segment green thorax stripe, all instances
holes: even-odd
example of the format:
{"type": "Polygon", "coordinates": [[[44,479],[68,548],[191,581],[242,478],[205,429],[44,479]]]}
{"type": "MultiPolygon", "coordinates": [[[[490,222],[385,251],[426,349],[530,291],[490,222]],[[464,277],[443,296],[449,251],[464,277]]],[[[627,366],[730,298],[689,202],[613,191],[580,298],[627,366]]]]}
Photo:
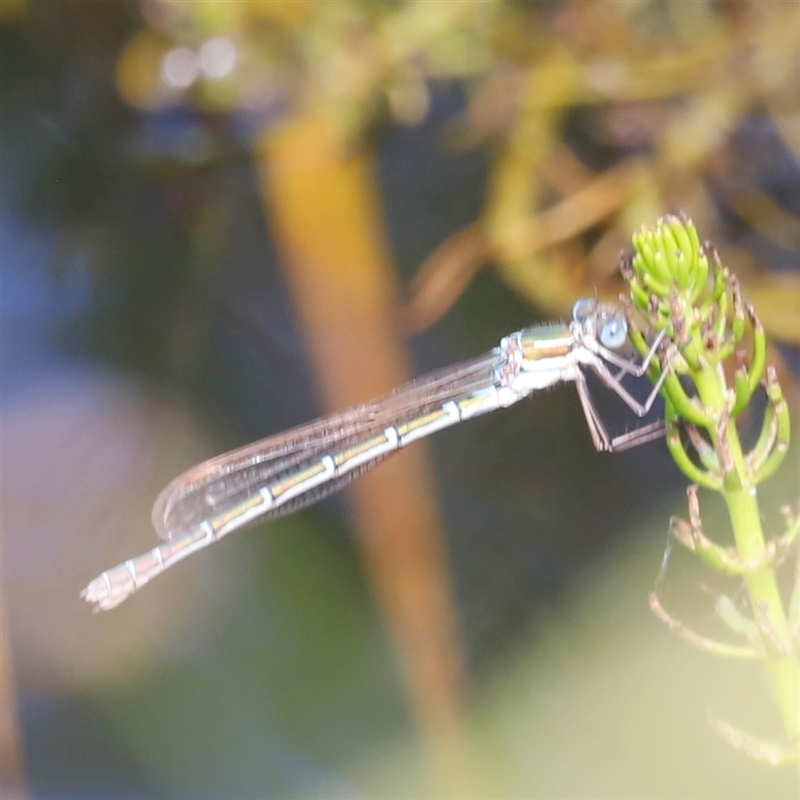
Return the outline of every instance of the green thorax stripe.
{"type": "Polygon", "coordinates": [[[575,338],[569,328],[563,325],[553,325],[526,329],[520,332],[519,340],[524,360],[536,360],[557,357],[566,355],[575,344],[575,338]]]}

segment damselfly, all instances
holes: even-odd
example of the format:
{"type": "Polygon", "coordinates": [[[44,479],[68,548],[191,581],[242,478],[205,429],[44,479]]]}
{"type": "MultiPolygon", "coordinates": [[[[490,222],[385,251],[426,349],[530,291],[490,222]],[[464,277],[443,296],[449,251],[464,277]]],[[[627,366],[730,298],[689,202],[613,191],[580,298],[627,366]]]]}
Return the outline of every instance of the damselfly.
{"type": "Polygon", "coordinates": [[[511,405],[534,392],[561,382],[574,381],[594,445],[599,450],[621,450],[657,437],[663,430],[658,423],[616,438],[610,438],[591,400],[583,369],[588,367],[640,417],[647,413],[657,396],[659,384],[641,404],[619,382],[624,375],[643,376],[664,334],[659,335],[641,365],[628,360],[618,353],[627,341],[628,326],[623,312],[590,298],[575,303],[572,323],[522,329],[503,338],[498,347],[484,355],[414,380],[383,398],[267,438],[199,464],[171,482],[158,497],[153,508],[153,524],[164,543],[101,574],[81,594],[96,610],[113,608],[170,566],[257,518],[270,519],[296,511],[336,491],[407,444],[462,421],[511,405]]]}

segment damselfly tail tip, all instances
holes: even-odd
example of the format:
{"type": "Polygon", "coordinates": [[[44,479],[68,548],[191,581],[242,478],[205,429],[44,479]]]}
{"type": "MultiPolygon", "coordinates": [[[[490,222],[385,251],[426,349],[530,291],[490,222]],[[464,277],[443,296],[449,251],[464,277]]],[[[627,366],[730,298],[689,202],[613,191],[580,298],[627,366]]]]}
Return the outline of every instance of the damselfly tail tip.
{"type": "Polygon", "coordinates": [[[92,611],[96,614],[104,610],[108,610],[115,607],[126,598],[124,594],[122,597],[112,595],[109,591],[106,582],[101,578],[96,578],[88,584],[86,588],[79,595],[89,603],[93,605],[92,611]]]}

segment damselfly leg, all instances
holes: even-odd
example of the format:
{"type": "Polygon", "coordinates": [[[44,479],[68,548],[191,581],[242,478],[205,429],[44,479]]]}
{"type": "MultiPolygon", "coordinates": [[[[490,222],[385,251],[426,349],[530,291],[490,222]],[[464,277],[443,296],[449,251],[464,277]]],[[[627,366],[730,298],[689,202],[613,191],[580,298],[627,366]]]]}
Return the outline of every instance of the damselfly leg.
{"type": "MultiPolygon", "coordinates": [[[[645,375],[664,339],[666,333],[663,329],[657,336],[641,363],[626,359],[596,341],[591,343],[599,358],[592,361],[589,365],[602,382],[610,389],[639,417],[645,416],[652,408],[668,373],[669,365],[676,351],[668,349],[665,354],[659,377],[644,402],[638,401],[624,386],[620,380],[625,376],[640,377],[645,375]],[[615,375],[607,368],[605,361],[619,367],[619,372],[615,375]]],[[[608,434],[592,399],[585,376],[581,373],[575,380],[577,391],[593,442],[598,451],[620,452],[659,438],[664,435],[665,427],[662,419],[612,438],[608,434]]]]}

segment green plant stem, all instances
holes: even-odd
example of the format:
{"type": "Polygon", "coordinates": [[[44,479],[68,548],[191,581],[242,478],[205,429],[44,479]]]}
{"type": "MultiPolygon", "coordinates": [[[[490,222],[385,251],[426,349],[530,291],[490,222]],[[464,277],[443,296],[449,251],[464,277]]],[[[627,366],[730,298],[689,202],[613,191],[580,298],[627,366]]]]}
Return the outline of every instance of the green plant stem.
{"type": "MultiPolygon", "coordinates": [[[[622,273],[631,286],[631,302],[652,328],[668,332],[663,361],[651,369],[651,379],[660,368],[670,370],[660,388],[665,401],[666,444],[676,463],[694,484],[689,490],[689,521],[672,519],[671,533],[715,570],[743,577],[753,619],[727,614],[725,623],[746,638],[754,654],[763,659],[783,722],[787,743],[764,742],[728,725],[717,725],[718,732],[736,748],[774,764],[785,762],[793,752],[800,775],[800,659],[793,640],[794,612],[787,617],[775,571],[796,533],[794,516],[788,511],[785,535],[767,542],[762,528],[756,486],[778,468],[787,451],[790,434],[789,413],[773,368],[766,368],[766,336],[752,305],[742,301],[738,280],[724,267],[712,245],[701,246],[694,224],[684,215],[663,217],[654,228],[643,228],[633,237],[635,255],[621,262],[622,273]],[[720,492],[726,503],[735,547],[720,547],[705,537],[697,503],[697,487],[720,492]],[[759,440],[748,453],[744,453],[735,422],[761,384],[766,392],[767,404],[759,440]]],[[[717,644],[696,636],[661,609],[654,593],[650,608],[681,636],[704,649],[723,654],[717,644]]],[[[642,356],[648,347],[646,338],[633,323],[631,339],[642,356]]],[[[798,608],[800,589],[796,587],[789,606],[798,608]]]]}
{"type": "MultiPolygon", "coordinates": [[[[787,735],[790,739],[800,736],[800,665],[792,650],[788,623],[773,569],[761,568],[744,573],[744,580],[754,612],[770,630],[761,632],[768,656],[767,666],[779,706],[787,735]]],[[[738,551],[746,558],[762,556],[766,546],[760,522],[760,516],[756,496],[743,488],[724,492],[738,551]]]]}
{"type": "MultiPolygon", "coordinates": [[[[746,571],[743,576],[753,613],[759,624],[762,642],[767,655],[766,666],[773,687],[787,737],[791,741],[797,741],[799,770],[800,766],[800,664],[792,646],[789,626],[774,571],[770,566],[746,571]]],[[[756,561],[764,556],[766,548],[755,487],[752,483],[734,420],[730,419],[722,430],[711,426],[707,430],[718,453],[724,452],[727,458],[721,458],[721,468],[724,472],[722,493],[726,503],[737,550],[742,559],[756,561]]],[[[722,420],[726,406],[724,377],[715,370],[707,369],[696,372],[693,376],[702,406],[714,417],[722,420]]]]}

